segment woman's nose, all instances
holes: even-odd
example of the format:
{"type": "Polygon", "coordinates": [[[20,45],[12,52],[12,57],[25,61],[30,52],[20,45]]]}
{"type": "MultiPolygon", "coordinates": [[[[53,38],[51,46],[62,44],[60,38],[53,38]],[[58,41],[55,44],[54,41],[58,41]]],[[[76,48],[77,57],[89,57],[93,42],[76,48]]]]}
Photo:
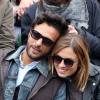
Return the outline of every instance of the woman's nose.
{"type": "Polygon", "coordinates": [[[66,67],[64,63],[64,60],[62,60],[59,64],[60,67],[66,67]]]}

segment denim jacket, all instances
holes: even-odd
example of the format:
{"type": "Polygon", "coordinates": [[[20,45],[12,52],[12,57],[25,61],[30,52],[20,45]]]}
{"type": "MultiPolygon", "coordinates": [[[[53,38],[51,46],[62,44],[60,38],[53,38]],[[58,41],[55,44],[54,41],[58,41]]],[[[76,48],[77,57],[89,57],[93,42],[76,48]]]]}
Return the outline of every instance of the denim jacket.
{"type": "MultiPolygon", "coordinates": [[[[14,53],[6,58],[6,62],[7,61],[10,63],[8,68],[7,64],[5,67],[5,65],[0,67],[1,70],[0,71],[3,71],[1,72],[0,73],[1,77],[0,78],[0,83],[3,85],[1,86],[0,87],[3,87],[4,99],[7,100],[12,100],[14,95],[14,93],[16,86],[16,82],[19,68],[18,67],[20,66],[19,57],[20,53],[22,52],[25,47],[21,46],[23,47],[21,47],[14,53]],[[3,76],[4,74],[5,72],[5,76],[3,76]]],[[[21,85],[20,84],[20,88],[18,96],[18,100],[30,100],[29,96],[31,97],[30,95],[33,88],[34,90],[34,87],[39,77],[39,75],[45,76],[43,77],[48,80],[44,81],[44,83],[42,83],[42,87],[40,86],[38,91],[36,93],[38,94],[39,89],[40,90],[49,83],[48,77],[49,71],[48,63],[44,60],[42,60],[36,65],[36,69],[33,69],[28,72],[24,78],[24,79],[21,85]]],[[[56,93],[54,98],[52,99],[57,100],[65,100],[66,98],[66,87],[65,83],[62,83],[61,86],[60,85],[57,93],[56,93]]],[[[2,91],[0,92],[1,94],[2,92],[2,91]]],[[[4,100],[2,99],[0,99],[0,100],[4,100]]],[[[33,100],[32,98],[31,100],[33,100]]]]}

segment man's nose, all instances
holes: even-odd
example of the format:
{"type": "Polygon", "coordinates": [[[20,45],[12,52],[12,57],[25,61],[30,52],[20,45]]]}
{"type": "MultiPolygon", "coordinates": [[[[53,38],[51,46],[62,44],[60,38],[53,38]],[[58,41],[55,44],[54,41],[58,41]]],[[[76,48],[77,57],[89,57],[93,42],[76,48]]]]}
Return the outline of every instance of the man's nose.
{"type": "Polygon", "coordinates": [[[41,46],[43,41],[43,39],[41,38],[37,40],[36,43],[37,46],[41,46]]]}

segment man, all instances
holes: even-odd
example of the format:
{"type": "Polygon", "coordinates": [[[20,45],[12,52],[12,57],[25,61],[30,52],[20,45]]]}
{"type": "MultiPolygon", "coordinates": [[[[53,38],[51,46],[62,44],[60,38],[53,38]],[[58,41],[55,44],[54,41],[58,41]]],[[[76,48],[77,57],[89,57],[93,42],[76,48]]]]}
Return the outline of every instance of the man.
{"type": "MultiPolygon", "coordinates": [[[[2,64],[0,72],[1,78],[0,84],[2,85],[1,87],[3,87],[4,95],[4,100],[47,100],[66,100],[66,88],[65,84],[60,81],[58,77],[56,80],[55,76],[53,79],[49,74],[49,68],[48,61],[47,57],[48,55],[55,43],[62,34],[63,36],[67,28],[67,26],[66,21],[57,15],[53,14],[44,13],[35,20],[32,26],[28,35],[27,45],[19,47],[18,50],[11,55],[10,54],[2,64]],[[11,63],[10,64],[8,68],[7,63],[11,63]]],[[[0,91],[1,94],[2,92],[3,91],[0,91]]],[[[2,90],[2,88],[0,89],[1,90],[2,90]]],[[[0,99],[1,100],[2,100],[2,98],[0,99]]]]}
{"type": "Polygon", "coordinates": [[[8,53],[11,51],[13,51],[15,48],[14,49],[15,45],[14,30],[13,26],[14,27],[13,23],[14,25],[13,18],[13,9],[9,1],[10,0],[0,0],[0,63],[1,63],[3,59],[6,55],[8,53]]]}
{"type": "MultiPolygon", "coordinates": [[[[46,11],[46,9],[49,10],[53,11],[54,13],[54,11],[58,13],[65,11],[67,12],[62,15],[65,16],[69,16],[66,18],[69,18],[76,27],[76,28],[80,29],[76,26],[79,25],[79,27],[81,22],[81,27],[83,26],[82,30],[80,27],[81,31],[83,30],[84,31],[80,34],[86,38],[89,44],[90,50],[90,55],[91,61],[93,64],[100,65],[100,5],[97,0],[81,0],[83,1],[79,0],[42,0],[40,1],[45,1],[43,5],[43,7],[37,7],[41,4],[40,2],[40,4],[31,6],[26,12],[23,17],[22,22],[22,41],[24,41],[24,38],[28,36],[26,34],[29,28],[29,27],[37,14],[39,14],[38,12],[40,11],[41,13],[42,8],[45,8],[42,10],[46,11]],[[65,7],[65,6],[61,7],[61,9],[56,9],[60,7],[56,7],[53,5],[56,5],[60,2],[64,2],[65,5],[65,2],[70,2],[68,3],[70,6],[65,7]],[[89,26],[87,30],[86,28],[87,24],[89,26]],[[85,8],[84,5],[80,6],[81,4],[85,4],[85,8]],[[65,9],[66,7],[66,10],[63,10],[65,9]],[[80,2],[78,3],[75,2],[80,2]],[[71,6],[72,5],[73,3],[73,6],[71,6]],[[81,13],[78,12],[80,11],[81,13]],[[62,8],[64,7],[64,9],[62,8]],[[89,24],[88,22],[89,20],[89,24]],[[84,8],[81,8],[82,7],[84,8]],[[77,9],[79,10],[76,10],[77,9]],[[75,11],[77,12],[74,12],[75,11]],[[34,13],[31,13],[32,12],[34,13]],[[76,16],[73,16],[74,15],[76,16]]],[[[61,5],[60,3],[59,5],[61,5]]]]}

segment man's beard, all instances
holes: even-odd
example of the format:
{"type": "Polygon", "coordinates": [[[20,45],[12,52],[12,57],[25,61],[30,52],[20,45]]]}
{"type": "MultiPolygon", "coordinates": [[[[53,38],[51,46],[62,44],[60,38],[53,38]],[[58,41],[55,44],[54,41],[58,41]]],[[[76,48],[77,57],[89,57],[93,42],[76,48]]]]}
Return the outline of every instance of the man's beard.
{"type": "Polygon", "coordinates": [[[27,43],[26,50],[26,52],[29,58],[33,61],[37,61],[45,58],[46,60],[48,57],[49,53],[44,54],[36,57],[32,57],[32,56],[29,52],[30,47],[27,43]]]}

